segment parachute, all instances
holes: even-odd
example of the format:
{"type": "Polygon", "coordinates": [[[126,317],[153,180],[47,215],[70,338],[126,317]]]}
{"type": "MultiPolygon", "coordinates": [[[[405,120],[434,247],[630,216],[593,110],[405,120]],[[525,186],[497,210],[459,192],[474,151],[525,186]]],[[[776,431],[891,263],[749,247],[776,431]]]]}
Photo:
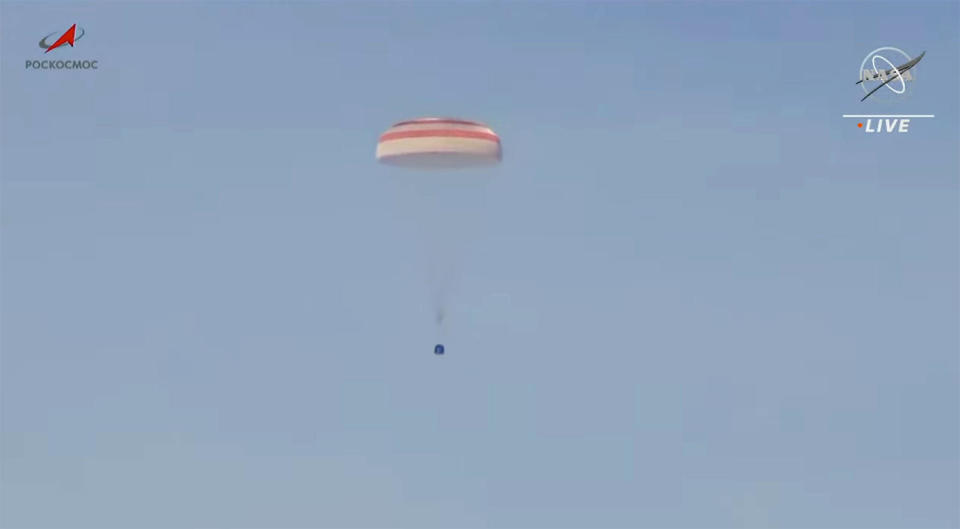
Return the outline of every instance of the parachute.
{"type": "MultiPolygon", "coordinates": [[[[471,223],[476,221],[473,208],[484,201],[485,175],[463,170],[474,168],[488,168],[501,162],[502,154],[500,138],[491,128],[480,122],[454,118],[419,118],[396,123],[380,136],[376,150],[376,158],[382,165],[407,169],[396,173],[401,194],[410,196],[415,205],[406,214],[418,219],[424,232],[430,270],[427,275],[432,291],[434,318],[439,331],[443,333],[449,313],[446,306],[452,285],[459,272],[458,254],[463,248],[471,223]]],[[[439,355],[443,354],[443,345],[438,344],[433,352],[439,355]]]]}
{"type": "Polygon", "coordinates": [[[499,164],[502,156],[500,139],[492,129],[478,122],[447,118],[422,118],[398,123],[381,135],[378,143],[376,155],[378,161],[385,164],[422,169],[451,169],[499,164]]]}
{"type": "Polygon", "coordinates": [[[445,347],[441,344],[437,344],[434,349],[434,354],[437,355],[443,355],[445,351],[445,347]]]}

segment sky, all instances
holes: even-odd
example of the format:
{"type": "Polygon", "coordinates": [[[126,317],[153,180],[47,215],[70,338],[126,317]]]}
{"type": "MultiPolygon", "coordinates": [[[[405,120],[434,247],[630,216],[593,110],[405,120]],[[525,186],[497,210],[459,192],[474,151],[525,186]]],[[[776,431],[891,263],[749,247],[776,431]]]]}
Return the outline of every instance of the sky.
{"type": "Polygon", "coordinates": [[[222,2],[3,2],[0,12],[0,527],[11,528],[643,527],[960,528],[960,282],[960,117],[960,4],[953,2],[222,2]],[[432,178],[375,164],[376,137],[398,120],[437,114],[484,121],[503,138],[504,159],[497,168],[432,178]],[[866,53],[883,45],[926,54],[905,96],[861,99],[855,72],[866,53]],[[935,114],[912,122],[909,134],[867,134],[842,113],[935,114]],[[445,327],[438,331],[431,312],[430,275],[438,263],[453,263],[445,327]],[[26,70],[27,59],[97,59],[97,71],[26,70]],[[74,46],[42,53],[38,40],[75,23],[86,31],[74,46]],[[448,345],[445,357],[431,354],[438,339],[448,345]]]}

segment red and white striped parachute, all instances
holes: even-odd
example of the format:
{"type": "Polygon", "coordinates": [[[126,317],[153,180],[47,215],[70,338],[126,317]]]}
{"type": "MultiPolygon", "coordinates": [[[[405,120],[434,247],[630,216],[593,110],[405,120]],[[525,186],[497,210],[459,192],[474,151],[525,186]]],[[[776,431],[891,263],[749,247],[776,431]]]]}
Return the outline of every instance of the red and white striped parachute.
{"type": "MultiPolygon", "coordinates": [[[[400,196],[411,198],[415,203],[410,214],[419,220],[425,237],[425,245],[429,254],[427,279],[432,293],[433,311],[441,339],[446,333],[446,322],[452,286],[460,275],[460,254],[464,252],[465,241],[469,240],[470,227],[477,222],[471,219],[484,204],[483,189],[490,178],[478,176],[474,179],[462,174],[461,178],[431,177],[424,174],[408,174],[411,178],[388,178],[399,185],[400,196]]],[[[453,169],[494,165],[500,163],[502,155],[500,139],[492,129],[481,123],[461,119],[445,118],[421,118],[397,123],[380,136],[376,150],[376,159],[383,164],[418,169],[453,169]]],[[[435,346],[434,353],[441,356],[445,350],[442,341],[435,346]]]]}
{"type": "Polygon", "coordinates": [[[376,156],[377,160],[384,164],[418,168],[456,168],[492,165],[500,162],[502,155],[500,139],[494,131],[482,123],[459,119],[445,118],[421,118],[397,123],[381,135],[377,145],[376,156]]]}

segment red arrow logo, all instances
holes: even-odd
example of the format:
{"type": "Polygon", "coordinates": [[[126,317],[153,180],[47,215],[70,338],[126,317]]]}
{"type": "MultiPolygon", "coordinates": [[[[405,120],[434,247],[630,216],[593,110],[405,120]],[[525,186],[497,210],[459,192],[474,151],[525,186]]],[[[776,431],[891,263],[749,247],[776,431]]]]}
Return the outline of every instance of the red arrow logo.
{"type": "Polygon", "coordinates": [[[73,47],[74,47],[76,27],[76,24],[74,24],[60,37],[58,38],[56,42],[46,49],[45,53],[46,53],[61,46],[66,43],[73,47]]]}

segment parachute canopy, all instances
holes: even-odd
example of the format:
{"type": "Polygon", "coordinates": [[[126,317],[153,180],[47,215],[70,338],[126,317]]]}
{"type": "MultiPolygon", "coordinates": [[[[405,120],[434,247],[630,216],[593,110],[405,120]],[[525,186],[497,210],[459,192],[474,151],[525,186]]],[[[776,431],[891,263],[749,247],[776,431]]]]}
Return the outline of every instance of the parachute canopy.
{"type": "Polygon", "coordinates": [[[467,120],[448,118],[421,118],[397,123],[380,136],[375,156],[379,162],[391,165],[418,168],[456,168],[492,165],[500,162],[502,154],[500,140],[496,133],[484,124],[467,120]]]}

